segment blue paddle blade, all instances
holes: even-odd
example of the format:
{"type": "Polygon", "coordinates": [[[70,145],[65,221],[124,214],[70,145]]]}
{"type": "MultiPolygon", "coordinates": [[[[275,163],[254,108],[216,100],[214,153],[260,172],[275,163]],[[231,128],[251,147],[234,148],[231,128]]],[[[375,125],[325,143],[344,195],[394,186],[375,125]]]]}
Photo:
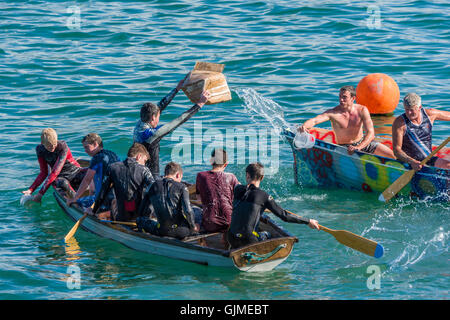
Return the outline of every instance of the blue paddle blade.
{"type": "Polygon", "coordinates": [[[379,258],[383,256],[384,252],[384,248],[379,244],[378,243],[375,249],[374,256],[375,258],[379,258]]]}

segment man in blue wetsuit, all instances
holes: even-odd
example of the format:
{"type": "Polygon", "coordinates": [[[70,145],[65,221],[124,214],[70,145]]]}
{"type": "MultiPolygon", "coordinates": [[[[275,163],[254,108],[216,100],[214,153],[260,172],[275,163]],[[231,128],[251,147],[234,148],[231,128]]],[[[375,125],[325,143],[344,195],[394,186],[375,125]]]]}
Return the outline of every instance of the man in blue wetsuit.
{"type": "Polygon", "coordinates": [[[265,240],[270,238],[270,234],[265,231],[261,232],[257,230],[261,214],[262,214],[266,208],[284,221],[302,224],[308,224],[310,228],[319,230],[319,226],[316,220],[305,218],[291,214],[279,207],[272,197],[258,187],[264,176],[264,168],[262,164],[258,163],[252,163],[246,167],[246,177],[247,185],[237,185],[234,190],[233,209],[230,228],[227,233],[227,239],[232,248],[236,248],[248,245],[256,242],[265,240]]]}
{"type": "MultiPolygon", "coordinates": [[[[392,127],[392,134],[393,150],[397,159],[410,164],[413,169],[417,171],[423,167],[419,163],[428,156],[432,150],[432,127],[435,120],[439,120],[450,121],[450,112],[431,108],[426,109],[422,108],[421,97],[414,93],[408,93],[403,100],[405,111],[402,115],[398,116],[395,120],[392,127]]],[[[450,161],[442,158],[433,157],[427,163],[427,165],[448,169],[450,169],[450,161]]]]}
{"type": "Polygon", "coordinates": [[[148,166],[153,176],[156,178],[160,176],[159,160],[160,140],[166,135],[170,133],[193,116],[197,112],[203,107],[210,95],[207,91],[202,94],[199,102],[179,116],[179,117],[164,125],[158,125],[161,113],[168,105],[183,86],[186,79],[188,78],[189,74],[183,79],[182,79],[174,89],[156,105],[149,102],[144,104],[141,108],[140,113],[140,117],[134,129],[133,138],[134,142],[141,143],[147,148],[150,158],[146,165],[148,166]]]}
{"type": "MultiPolygon", "coordinates": [[[[94,202],[99,193],[107,171],[111,164],[120,161],[119,157],[113,152],[103,148],[103,142],[100,136],[95,133],[90,133],[81,140],[86,153],[92,157],[88,170],[77,191],[74,197],[67,200],[67,204],[69,205],[76,202],[84,207],[90,207],[94,202]],[[92,182],[95,190],[95,195],[93,195],[81,198],[83,194],[88,188],[92,182]]],[[[113,194],[111,193],[108,198],[109,200],[105,207],[109,207],[110,203],[113,198],[113,194]]]]}

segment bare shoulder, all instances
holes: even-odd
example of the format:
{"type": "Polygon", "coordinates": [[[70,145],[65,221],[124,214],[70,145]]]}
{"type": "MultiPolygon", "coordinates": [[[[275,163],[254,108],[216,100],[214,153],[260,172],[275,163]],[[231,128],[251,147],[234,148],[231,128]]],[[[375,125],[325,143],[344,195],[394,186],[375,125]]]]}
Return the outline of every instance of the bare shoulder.
{"type": "Polygon", "coordinates": [[[405,122],[402,116],[397,116],[392,125],[392,129],[393,131],[397,129],[401,129],[403,130],[405,126],[405,122]]]}
{"type": "Polygon", "coordinates": [[[370,116],[370,113],[367,107],[366,106],[355,103],[354,102],[354,106],[358,112],[362,115],[365,114],[363,115],[369,114],[370,116]]]}
{"type": "Polygon", "coordinates": [[[336,106],[327,110],[324,112],[322,113],[330,116],[338,115],[342,113],[341,108],[340,110],[339,106],[340,105],[336,106]]]}
{"type": "Polygon", "coordinates": [[[433,108],[423,108],[423,109],[429,117],[433,117],[439,114],[440,114],[441,111],[437,109],[433,108]]]}

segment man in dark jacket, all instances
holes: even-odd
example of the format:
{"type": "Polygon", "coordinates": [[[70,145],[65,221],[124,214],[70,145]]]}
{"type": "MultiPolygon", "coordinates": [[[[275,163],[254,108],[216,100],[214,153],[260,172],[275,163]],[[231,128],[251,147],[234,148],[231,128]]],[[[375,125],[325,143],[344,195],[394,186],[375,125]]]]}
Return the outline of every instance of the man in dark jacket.
{"type": "Polygon", "coordinates": [[[163,179],[155,181],[146,195],[139,210],[140,217],[137,220],[138,228],[159,236],[168,236],[182,239],[193,234],[198,231],[198,226],[195,225],[194,218],[194,213],[189,200],[189,193],[185,185],[181,181],[183,174],[181,166],[174,162],[169,162],[166,166],[164,171],[165,175],[163,179]],[[148,218],[152,215],[156,215],[158,223],[148,218]]]}
{"type": "Polygon", "coordinates": [[[146,149],[142,144],[134,143],[129,150],[125,161],[121,162],[117,162],[110,165],[99,195],[95,202],[93,211],[95,214],[106,198],[112,186],[116,197],[117,211],[117,215],[114,219],[120,221],[129,221],[137,218],[137,211],[142,201],[145,191],[154,181],[153,177],[150,171],[145,165],[146,161],[150,158],[146,149]]]}

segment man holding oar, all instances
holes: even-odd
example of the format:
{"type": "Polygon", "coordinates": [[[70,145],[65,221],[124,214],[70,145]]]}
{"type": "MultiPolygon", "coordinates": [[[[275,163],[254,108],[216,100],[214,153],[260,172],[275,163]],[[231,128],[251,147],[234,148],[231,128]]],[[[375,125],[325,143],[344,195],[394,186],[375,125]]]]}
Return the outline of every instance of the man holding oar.
{"type": "Polygon", "coordinates": [[[349,154],[353,154],[356,150],[385,157],[394,158],[394,154],[390,148],[380,143],[373,141],[374,137],[374,126],[367,107],[354,103],[356,96],[356,89],[352,86],[345,86],[340,89],[339,98],[339,105],[322,113],[315,117],[306,121],[298,130],[301,132],[308,132],[314,126],[326,121],[330,121],[336,136],[337,143],[342,146],[346,147],[349,154]],[[363,128],[366,132],[366,134],[363,133],[363,128]]]}
{"type": "Polygon", "coordinates": [[[310,228],[320,230],[318,222],[315,220],[305,218],[291,214],[279,207],[272,197],[258,187],[264,176],[264,168],[262,164],[258,163],[252,163],[246,167],[246,176],[247,186],[243,185],[236,186],[234,192],[233,209],[230,228],[227,233],[227,239],[232,248],[236,248],[271,238],[269,232],[258,232],[257,228],[261,213],[266,209],[268,209],[284,221],[302,224],[308,224],[310,228]]]}
{"type": "MultiPolygon", "coordinates": [[[[87,172],[76,193],[73,198],[68,198],[66,202],[69,206],[73,203],[77,202],[84,207],[88,207],[92,205],[100,192],[102,184],[110,165],[121,160],[119,158],[114,152],[103,148],[103,142],[100,136],[95,133],[90,133],[82,138],[82,143],[86,153],[92,157],[87,172]],[[95,195],[85,197],[81,198],[84,193],[93,182],[94,185],[95,195]]],[[[111,191],[109,195],[108,207],[114,196],[111,191]]]]}
{"type": "MultiPolygon", "coordinates": [[[[432,127],[435,120],[439,120],[450,121],[450,112],[431,108],[426,109],[422,108],[421,97],[415,93],[408,93],[404,98],[403,102],[405,110],[403,114],[397,117],[394,122],[392,128],[392,137],[394,153],[398,160],[409,163],[415,171],[419,171],[422,167],[421,161],[425,159],[432,151],[432,127]]],[[[450,161],[434,156],[427,163],[427,165],[448,169],[450,169],[450,161]]]]}

